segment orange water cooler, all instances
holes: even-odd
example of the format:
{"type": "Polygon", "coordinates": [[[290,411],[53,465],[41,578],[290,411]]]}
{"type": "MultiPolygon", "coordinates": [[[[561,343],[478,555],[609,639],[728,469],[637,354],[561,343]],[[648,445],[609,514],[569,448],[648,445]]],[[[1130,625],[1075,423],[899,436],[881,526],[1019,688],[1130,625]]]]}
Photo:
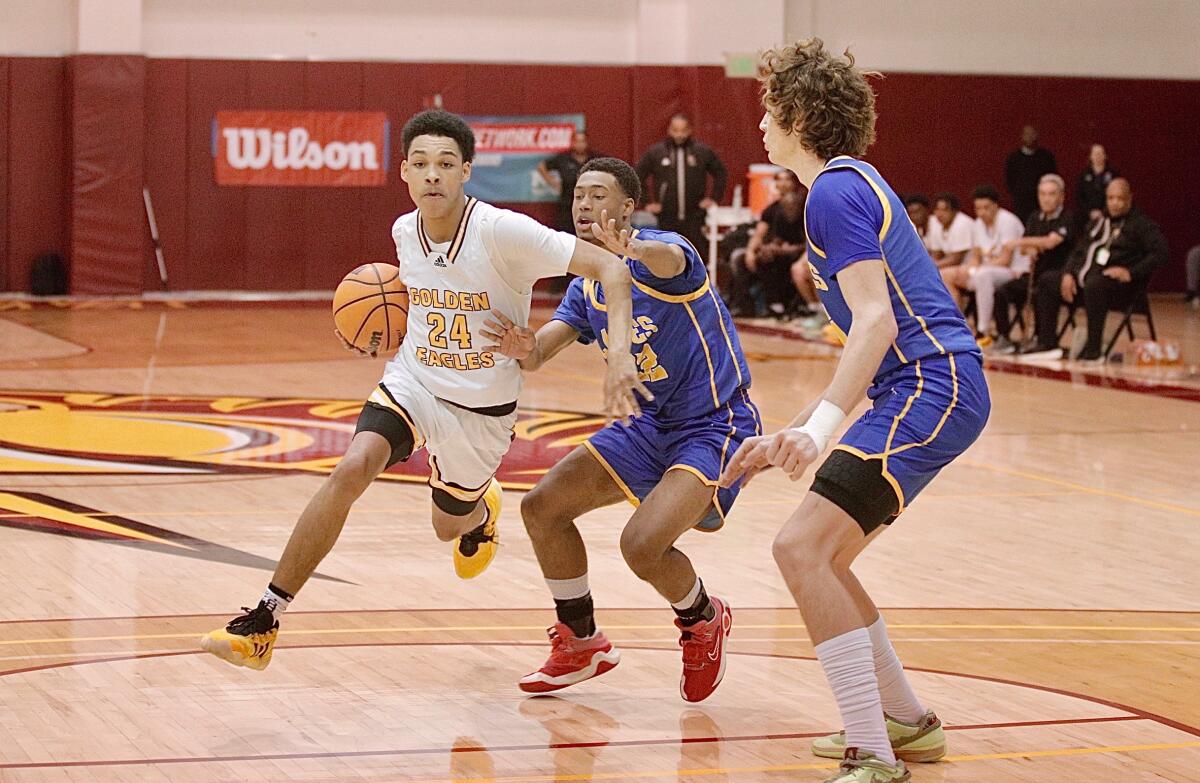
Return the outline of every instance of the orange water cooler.
{"type": "Polygon", "coordinates": [[[755,217],[759,216],[765,208],[777,198],[774,180],[775,174],[783,169],[772,164],[755,163],[750,165],[747,175],[749,186],[748,205],[755,217]]]}

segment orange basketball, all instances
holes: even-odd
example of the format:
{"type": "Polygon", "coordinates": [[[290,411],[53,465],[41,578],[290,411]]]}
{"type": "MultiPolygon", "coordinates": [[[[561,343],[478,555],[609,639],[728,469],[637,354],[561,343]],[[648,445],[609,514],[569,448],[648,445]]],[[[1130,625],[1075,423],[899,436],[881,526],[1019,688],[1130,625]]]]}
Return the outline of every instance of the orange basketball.
{"type": "Polygon", "coordinates": [[[358,267],[345,276],[336,289],[333,302],[333,315],[336,329],[348,342],[365,351],[392,351],[400,346],[406,334],[409,297],[396,266],[375,262],[358,267]]]}

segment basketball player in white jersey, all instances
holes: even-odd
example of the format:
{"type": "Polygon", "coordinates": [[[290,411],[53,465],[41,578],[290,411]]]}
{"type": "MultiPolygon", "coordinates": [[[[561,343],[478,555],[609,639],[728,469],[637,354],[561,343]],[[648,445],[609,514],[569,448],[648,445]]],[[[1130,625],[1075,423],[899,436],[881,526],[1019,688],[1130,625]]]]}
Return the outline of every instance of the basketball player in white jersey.
{"type": "MultiPolygon", "coordinates": [[[[455,571],[462,578],[475,578],[495,556],[501,489],[494,475],[510,444],[522,378],[518,361],[484,347],[490,342],[479,331],[493,310],[522,325],[527,325],[533,284],[539,279],[570,273],[602,281],[607,296],[610,333],[631,341],[631,277],[625,262],[599,247],[545,227],[530,218],[468,198],[462,188],[470,176],[474,147],[474,133],[460,117],[438,109],[414,115],[401,133],[406,155],[400,173],[418,210],[401,216],[392,227],[401,276],[411,295],[407,336],[363,409],[349,449],[301,515],[271,581],[257,606],[201,639],[202,648],[233,664],[261,670],[269,664],[281,614],[337,540],[351,506],[382,471],[423,447],[428,451],[434,532],[441,541],[458,541],[453,554],[455,571]]],[[[651,400],[629,351],[615,351],[610,355],[604,389],[606,414],[623,420],[641,413],[634,391],[651,400]]]]}

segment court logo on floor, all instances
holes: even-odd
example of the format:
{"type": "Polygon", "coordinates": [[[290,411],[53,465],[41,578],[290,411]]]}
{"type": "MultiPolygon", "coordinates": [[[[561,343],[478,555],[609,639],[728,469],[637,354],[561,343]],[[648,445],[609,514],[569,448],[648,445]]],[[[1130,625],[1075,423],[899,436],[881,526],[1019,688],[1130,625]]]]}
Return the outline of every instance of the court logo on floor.
{"type": "MultiPolygon", "coordinates": [[[[15,491],[0,493],[0,526],[137,547],[174,555],[255,568],[271,572],[277,562],[250,553],[130,519],[115,513],[108,513],[40,493],[15,491]]],[[[315,578],[346,583],[342,580],[316,573],[315,578]]]]}
{"type": "MultiPolygon", "coordinates": [[[[362,401],[286,398],[120,395],[97,393],[53,393],[34,391],[0,392],[0,474],[111,475],[181,475],[306,473],[329,474],[350,443],[362,401]]],[[[521,409],[514,430],[514,441],[497,474],[507,489],[529,489],[551,467],[605,423],[602,417],[566,411],[521,409]]],[[[383,473],[384,480],[424,483],[430,472],[423,452],[383,473]]]]}

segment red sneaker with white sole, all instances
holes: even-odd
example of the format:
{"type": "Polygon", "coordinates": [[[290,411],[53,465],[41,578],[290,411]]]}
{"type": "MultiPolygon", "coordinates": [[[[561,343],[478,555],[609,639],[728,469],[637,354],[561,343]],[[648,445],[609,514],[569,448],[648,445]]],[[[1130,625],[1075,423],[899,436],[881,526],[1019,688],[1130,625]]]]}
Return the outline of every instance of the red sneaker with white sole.
{"type": "Polygon", "coordinates": [[[710,595],[710,601],[717,612],[711,621],[701,621],[689,626],[682,625],[678,619],[674,622],[681,632],[680,645],[683,651],[683,671],[680,683],[680,692],[683,699],[689,702],[699,702],[711,695],[722,680],[725,672],[727,639],[731,631],[732,617],[729,607],[721,599],[710,595]]]}
{"type": "Polygon", "coordinates": [[[547,631],[552,647],[550,656],[540,670],[525,676],[519,682],[520,690],[529,693],[546,693],[567,687],[600,675],[614,668],[620,662],[620,655],[607,640],[603,633],[598,631],[589,639],[578,639],[564,623],[557,623],[547,631]]]}

